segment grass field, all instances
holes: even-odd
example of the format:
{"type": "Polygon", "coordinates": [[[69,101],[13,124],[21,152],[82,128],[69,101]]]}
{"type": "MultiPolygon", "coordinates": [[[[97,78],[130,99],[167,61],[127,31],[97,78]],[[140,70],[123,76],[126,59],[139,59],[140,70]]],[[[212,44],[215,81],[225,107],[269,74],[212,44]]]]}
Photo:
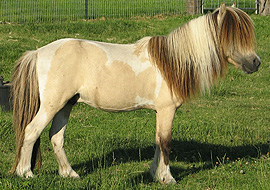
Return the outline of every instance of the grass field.
{"type": "MultiPolygon", "coordinates": [[[[251,75],[246,75],[232,66],[229,67],[228,75],[222,79],[217,86],[213,87],[211,95],[202,96],[184,105],[176,113],[173,130],[172,152],[170,157],[171,171],[178,184],[166,186],[153,181],[149,173],[149,169],[154,153],[155,121],[155,112],[147,110],[141,110],[133,112],[113,113],[103,112],[81,104],[74,107],[65,136],[65,148],[70,162],[75,171],[80,175],[81,179],[60,178],[58,174],[58,166],[48,136],[48,126],[41,135],[41,145],[43,157],[43,166],[40,173],[35,178],[26,180],[8,174],[15,155],[15,137],[12,127],[11,112],[0,111],[0,189],[206,189],[268,189],[270,185],[270,134],[269,130],[270,120],[270,17],[252,16],[255,23],[258,43],[257,51],[262,60],[262,64],[259,71],[251,75]]],[[[167,34],[173,29],[192,19],[192,16],[181,16],[177,17],[141,18],[128,20],[118,19],[101,21],[52,23],[42,24],[0,24],[0,73],[6,80],[10,80],[13,66],[15,62],[24,51],[35,49],[60,38],[69,37],[121,43],[131,43],[145,36],[162,35],[167,34]]]]}

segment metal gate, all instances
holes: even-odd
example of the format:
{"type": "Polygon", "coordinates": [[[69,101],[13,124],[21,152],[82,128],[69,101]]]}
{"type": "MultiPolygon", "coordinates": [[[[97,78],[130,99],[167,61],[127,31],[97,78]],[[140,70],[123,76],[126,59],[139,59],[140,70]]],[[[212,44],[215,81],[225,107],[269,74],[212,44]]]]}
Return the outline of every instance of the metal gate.
{"type": "Polygon", "coordinates": [[[202,0],[202,13],[207,13],[208,11],[212,11],[219,7],[224,1],[227,7],[235,3],[235,7],[239,8],[247,12],[253,13],[251,12],[256,12],[257,15],[259,12],[259,0],[202,0]]]}

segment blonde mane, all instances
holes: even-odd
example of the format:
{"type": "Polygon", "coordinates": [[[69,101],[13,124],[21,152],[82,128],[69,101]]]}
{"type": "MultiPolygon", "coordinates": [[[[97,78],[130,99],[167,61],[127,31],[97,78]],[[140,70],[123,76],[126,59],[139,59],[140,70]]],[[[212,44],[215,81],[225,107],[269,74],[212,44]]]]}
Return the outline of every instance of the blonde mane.
{"type": "Polygon", "coordinates": [[[169,87],[172,93],[174,93],[176,97],[186,100],[200,92],[204,93],[206,91],[210,92],[210,88],[219,77],[223,76],[227,69],[227,62],[223,51],[230,49],[232,52],[235,48],[239,49],[243,48],[250,49],[254,47],[255,38],[253,25],[251,20],[245,12],[235,8],[226,8],[226,14],[218,25],[218,8],[214,13],[202,16],[193,20],[178,28],[167,36],[156,36],[149,39],[148,46],[149,55],[152,63],[156,65],[169,87]]]}

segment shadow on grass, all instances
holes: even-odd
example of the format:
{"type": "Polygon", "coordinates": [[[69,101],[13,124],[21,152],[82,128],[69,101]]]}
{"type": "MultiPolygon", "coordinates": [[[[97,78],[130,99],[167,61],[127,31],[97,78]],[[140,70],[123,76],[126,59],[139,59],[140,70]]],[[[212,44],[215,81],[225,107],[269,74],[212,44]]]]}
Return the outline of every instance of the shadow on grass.
{"type": "MultiPolygon", "coordinates": [[[[202,143],[195,141],[184,141],[172,140],[172,152],[170,156],[170,161],[184,162],[187,164],[203,163],[201,167],[194,167],[186,169],[179,167],[171,167],[171,171],[173,176],[177,176],[176,179],[178,181],[188,175],[199,172],[199,171],[214,168],[217,162],[221,160],[224,156],[228,157],[232,161],[239,159],[246,158],[258,158],[262,155],[268,154],[266,153],[270,151],[270,144],[245,145],[243,146],[227,146],[202,143]]],[[[94,171],[98,168],[110,167],[121,163],[125,163],[133,161],[138,162],[146,160],[153,160],[155,150],[154,146],[149,146],[144,148],[122,149],[116,149],[101,158],[92,158],[91,160],[73,166],[73,169],[78,170],[84,170],[84,173],[79,174],[83,177],[94,171]]],[[[139,174],[134,180],[140,183],[142,178],[144,183],[149,183],[153,182],[152,177],[148,171],[139,174]]]]}

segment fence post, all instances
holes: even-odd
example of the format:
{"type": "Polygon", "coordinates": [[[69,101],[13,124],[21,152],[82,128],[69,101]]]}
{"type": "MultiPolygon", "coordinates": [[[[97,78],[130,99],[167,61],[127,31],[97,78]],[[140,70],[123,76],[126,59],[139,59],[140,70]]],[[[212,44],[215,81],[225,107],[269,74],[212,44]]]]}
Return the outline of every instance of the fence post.
{"type": "Polygon", "coordinates": [[[201,12],[201,10],[202,0],[186,0],[186,6],[187,14],[200,14],[201,12]]]}
{"type": "Polygon", "coordinates": [[[85,19],[88,20],[88,0],[85,0],[85,19]]]}
{"type": "Polygon", "coordinates": [[[270,15],[270,0],[259,0],[258,5],[259,3],[259,14],[266,16],[264,15],[270,15]]]}

